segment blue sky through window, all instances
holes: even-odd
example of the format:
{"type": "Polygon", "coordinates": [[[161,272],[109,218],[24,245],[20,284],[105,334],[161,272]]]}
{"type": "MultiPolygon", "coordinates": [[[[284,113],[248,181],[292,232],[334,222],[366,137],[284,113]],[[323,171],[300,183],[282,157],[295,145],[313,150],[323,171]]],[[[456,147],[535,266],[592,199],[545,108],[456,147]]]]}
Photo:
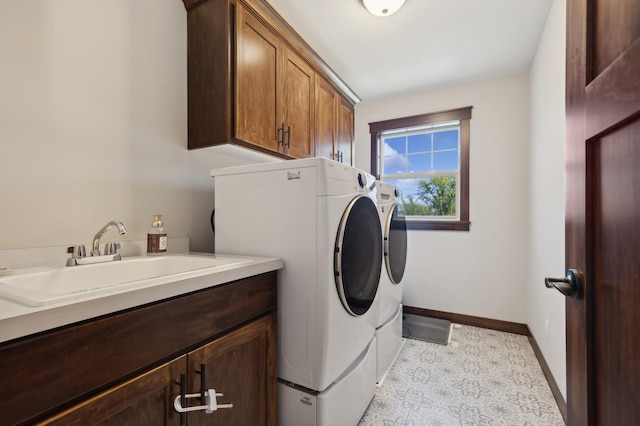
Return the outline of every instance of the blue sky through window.
{"type": "Polygon", "coordinates": [[[416,129],[408,129],[404,132],[386,135],[382,135],[383,146],[381,150],[382,160],[382,178],[387,182],[401,189],[404,201],[408,203],[410,196],[415,203],[424,205],[424,201],[418,197],[419,181],[429,182],[432,177],[439,176],[452,176],[457,180],[458,170],[460,165],[459,156],[459,128],[457,122],[453,126],[449,124],[445,126],[416,129]]]}
{"type": "Polygon", "coordinates": [[[432,131],[421,133],[390,137],[384,138],[384,159],[383,166],[385,175],[391,174],[445,170],[456,170],[459,166],[459,133],[458,129],[436,132],[432,131]]]}

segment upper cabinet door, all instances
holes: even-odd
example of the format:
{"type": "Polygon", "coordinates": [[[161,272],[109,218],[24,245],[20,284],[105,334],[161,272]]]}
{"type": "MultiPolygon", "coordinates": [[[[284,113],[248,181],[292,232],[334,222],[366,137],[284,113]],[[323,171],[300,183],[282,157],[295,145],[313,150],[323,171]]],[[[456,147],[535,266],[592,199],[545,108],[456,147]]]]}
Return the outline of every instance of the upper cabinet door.
{"type": "Polygon", "coordinates": [[[337,93],[333,86],[321,77],[317,77],[316,94],[315,153],[316,157],[326,157],[348,165],[352,165],[352,149],[354,118],[354,112],[352,104],[337,93]]]}
{"type": "Polygon", "coordinates": [[[322,78],[318,76],[317,81],[316,97],[315,136],[315,157],[333,158],[334,141],[336,134],[336,104],[337,94],[333,87],[322,78]]]}
{"type": "Polygon", "coordinates": [[[340,96],[338,97],[337,114],[337,129],[336,146],[334,150],[334,159],[337,154],[339,156],[338,160],[342,163],[352,165],[352,147],[354,123],[354,111],[353,107],[350,103],[340,96]]]}
{"type": "Polygon", "coordinates": [[[285,138],[286,154],[295,158],[305,158],[314,156],[314,139],[315,91],[315,82],[316,74],[309,64],[298,55],[290,49],[284,49],[284,67],[283,71],[284,81],[282,105],[284,114],[282,120],[286,133],[285,138]]]}
{"type": "Polygon", "coordinates": [[[281,129],[282,122],[279,118],[278,96],[281,85],[279,81],[279,67],[282,45],[276,34],[264,25],[238,2],[237,7],[237,14],[236,65],[237,69],[235,110],[236,138],[248,143],[256,144],[271,151],[278,152],[281,148],[281,129]]]}

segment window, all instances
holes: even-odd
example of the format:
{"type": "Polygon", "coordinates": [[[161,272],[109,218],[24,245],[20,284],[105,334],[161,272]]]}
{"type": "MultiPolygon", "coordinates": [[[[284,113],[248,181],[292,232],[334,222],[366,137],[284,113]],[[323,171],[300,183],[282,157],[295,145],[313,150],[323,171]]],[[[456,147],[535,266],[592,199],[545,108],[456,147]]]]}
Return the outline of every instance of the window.
{"type": "Polygon", "coordinates": [[[471,107],[459,109],[370,123],[371,143],[371,171],[376,177],[400,188],[402,192],[402,206],[407,219],[407,229],[440,230],[469,230],[469,151],[471,107]]]}

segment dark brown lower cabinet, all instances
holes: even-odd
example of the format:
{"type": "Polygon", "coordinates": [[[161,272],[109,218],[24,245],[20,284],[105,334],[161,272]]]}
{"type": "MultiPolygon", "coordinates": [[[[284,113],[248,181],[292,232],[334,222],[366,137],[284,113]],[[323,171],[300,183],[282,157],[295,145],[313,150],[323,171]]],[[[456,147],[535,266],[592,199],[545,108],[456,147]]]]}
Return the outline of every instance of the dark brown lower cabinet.
{"type": "Polygon", "coordinates": [[[186,371],[186,355],[174,360],[104,392],[57,415],[42,422],[41,425],[115,425],[122,426],[126,425],[137,426],[180,425],[180,416],[173,408],[173,396],[180,393],[179,383],[180,373],[186,371]]]}
{"type": "MultiPolygon", "coordinates": [[[[0,400],[0,424],[5,425],[182,425],[218,425],[277,426],[277,340],[277,273],[270,272],[192,293],[6,343],[0,344],[0,376],[5,384],[4,396],[0,400]],[[182,415],[174,409],[174,400],[183,391],[186,395],[200,394],[203,389],[215,389],[218,404],[233,404],[232,408],[221,408],[211,413],[192,411],[182,415]]],[[[203,405],[198,395],[186,399],[188,407],[203,405]]]]}
{"type": "MultiPolygon", "coordinates": [[[[147,426],[188,424],[197,425],[276,425],[275,410],[269,410],[268,401],[276,400],[269,383],[275,380],[269,373],[275,366],[275,358],[270,355],[271,341],[275,335],[275,315],[272,314],[250,323],[189,353],[89,399],[41,423],[43,425],[118,425],[147,426]],[[211,413],[203,411],[190,411],[181,415],[174,409],[174,400],[181,392],[181,373],[185,379],[185,394],[201,393],[203,383],[205,391],[212,389],[221,394],[216,400],[219,405],[233,404],[231,408],[221,408],[211,413]]],[[[198,398],[188,398],[187,407],[200,406],[203,402],[198,398]]]]}
{"type": "Polygon", "coordinates": [[[267,373],[275,370],[277,357],[270,355],[271,341],[276,329],[276,319],[274,315],[247,325],[233,333],[223,337],[188,354],[189,371],[194,379],[193,387],[196,392],[201,391],[200,381],[202,377],[200,372],[204,370],[204,381],[206,390],[212,388],[223,395],[217,398],[218,404],[233,404],[233,408],[224,408],[210,414],[201,411],[189,413],[188,425],[276,425],[276,410],[269,410],[269,402],[276,401],[275,388],[269,385],[278,380],[267,373]]]}

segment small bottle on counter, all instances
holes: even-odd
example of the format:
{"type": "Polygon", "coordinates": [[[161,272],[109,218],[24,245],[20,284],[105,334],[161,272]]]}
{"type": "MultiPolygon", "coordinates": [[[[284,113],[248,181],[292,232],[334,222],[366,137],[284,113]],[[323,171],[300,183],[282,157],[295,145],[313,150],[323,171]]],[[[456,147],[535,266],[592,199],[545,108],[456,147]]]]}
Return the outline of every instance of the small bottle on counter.
{"type": "Polygon", "coordinates": [[[154,214],[154,217],[151,226],[147,235],[147,255],[152,256],[165,255],[167,248],[167,235],[164,229],[160,214],[154,214]]]}

